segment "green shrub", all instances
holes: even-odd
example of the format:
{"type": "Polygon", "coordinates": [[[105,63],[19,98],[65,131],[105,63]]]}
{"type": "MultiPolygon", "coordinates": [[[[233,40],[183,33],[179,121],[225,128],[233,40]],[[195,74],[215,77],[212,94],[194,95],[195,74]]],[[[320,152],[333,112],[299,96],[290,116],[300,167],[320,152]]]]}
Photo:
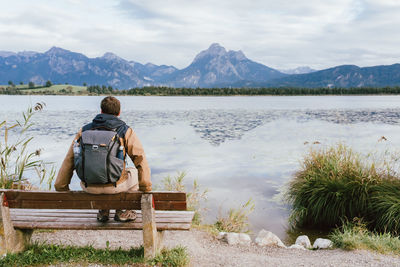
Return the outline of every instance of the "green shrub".
{"type": "Polygon", "coordinates": [[[382,232],[390,232],[397,235],[400,234],[400,180],[394,178],[392,179],[385,179],[371,188],[371,197],[369,213],[367,218],[373,225],[375,230],[382,232]]]}
{"type": "Polygon", "coordinates": [[[318,150],[311,150],[304,158],[301,169],[294,175],[294,179],[290,182],[287,197],[292,206],[292,212],[289,220],[293,226],[304,227],[330,228],[342,225],[342,221],[351,220],[356,217],[365,219],[369,228],[383,231],[398,232],[399,228],[400,202],[400,180],[394,176],[394,172],[387,163],[377,162],[354,152],[343,144],[332,147],[318,150]],[[375,166],[382,166],[381,169],[375,166]]]}
{"type": "Polygon", "coordinates": [[[345,223],[340,229],[336,229],[329,237],[332,241],[336,247],[348,250],[363,249],[375,251],[385,254],[393,254],[400,255],[400,240],[398,237],[394,236],[389,233],[385,233],[381,234],[368,231],[365,224],[359,221],[356,221],[352,223],[345,223]]]}
{"type": "Polygon", "coordinates": [[[246,232],[244,233],[250,232],[249,225],[249,220],[248,216],[253,212],[255,208],[255,202],[250,198],[247,202],[238,208],[234,209],[234,208],[229,209],[227,216],[223,216],[220,214],[217,219],[215,226],[218,231],[225,232],[235,232],[239,233],[246,232]]]}

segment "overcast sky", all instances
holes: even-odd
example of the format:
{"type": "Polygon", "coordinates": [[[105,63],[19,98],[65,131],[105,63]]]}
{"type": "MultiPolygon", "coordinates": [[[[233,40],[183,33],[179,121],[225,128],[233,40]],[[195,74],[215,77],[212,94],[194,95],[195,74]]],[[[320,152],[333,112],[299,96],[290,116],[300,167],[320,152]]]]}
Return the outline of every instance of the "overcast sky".
{"type": "Polygon", "coordinates": [[[353,64],[365,66],[400,63],[400,0],[252,0],[123,0],[119,1],[103,0],[15,0],[1,0],[0,31],[0,50],[12,51],[16,52],[26,50],[44,52],[54,45],[92,57],[102,56],[106,52],[112,52],[126,59],[144,63],[166,64],[182,68],[190,64],[196,54],[217,42],[229,50],[242,50],[248,58],[274,68],[283,69],[305,66],[320,69],[345,64],[353,64]]]}

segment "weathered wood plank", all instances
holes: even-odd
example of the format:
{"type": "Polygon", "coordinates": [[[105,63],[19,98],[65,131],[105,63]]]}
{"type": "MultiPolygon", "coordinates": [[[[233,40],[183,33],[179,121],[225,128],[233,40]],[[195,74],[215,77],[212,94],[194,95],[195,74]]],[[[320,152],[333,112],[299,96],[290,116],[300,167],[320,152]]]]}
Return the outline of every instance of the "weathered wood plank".
{"type": "MultiPolygon", "coordinates": [[[[19,213],[11,212],[11,217],[14,218],[27,217],[25,218],[46,217],[51,217],[72,218],[96,218],[97,213],[63,213],[59,212],[55,213],[28,213],[30,212],[23,213],[19,213]]],[[[156,214],[156,218],[192,218],[194,214],[188,213],[173,213],[169,214],[156,214]]],[[[110,213],[110,218],[114,217],[114,212],[110,213]]],[[[142,216],[141,213],[137,212],[137,216],[140,217],[142,216]]]]}
{"type": "MultiPolygon", "coordinates": [[[[121,223],[114,222],[102,223],[95,222],[91,223],[83,223],[85,224],[77,223],[67,223],[58,222],[60,223],[52,222],[31,222],[21,221],[14,223],[14,227],[20,229],[53,229],[76,230],[134,230],[138,230],[142,229],[142,223],[135,222],[121,223]]],[[[192,224],[186,223],[158,223],[157,226],[157,230],[189,230],[192,224]]]]}
{"type": "MultiPolygon", "coordinates": [[[[75,217],[41,217],[21,216],[17,216],[15,217],[11,217],[12,222],[14,223],[19,221],[34,222],[58,222],[73,223],[77,222],[82,223],[88,222],[88,223],[92,222],[96,222],[96,217],[89,218],[75,217]]],[[[169,217],[171,218],[156,218],[155,221],[157,223],[190,223],[192,219],[188,217],[184,218],[180,217],[182,218],[177,217],[173,218],[169,217]]],[[[136,218],[135,222],[142,222],[142,218],[141,216],[136,218]]],[[[107,223],[111,222],[111,218],[107,223]]]]}
{"type": "MultiPolygon", "coordinates": [[[[101,200],[95,200],[91,201],[87,200],[59,200],[55,201],[41,200],[37,200],[15,199],[13,200],[9,200],[9,207],[12,208],[35,209],[131,209],[136,210],[140,209],[140,202],[135,201],[115,200],[109,200],[105,201],[101,200]]],[[[158,210],[186,210],[186,201],[155,201],[155,208],[158,210]]]]}
{"type": "MultiPolygon", "coordinates": [[[[10,209],[11,214],[12,213],[22,213],[20,214],[32,212],[35,213],[86,213],[90,213],[97,214],[98,211],[93,209],[10,209]]],[[[167,211],[163,210],[156,210],[155,213],[158,214],[173,214],[177,213],[178,214],[193,213],[193,211],[179,211],[171,210],[167,211]]],[[[109,211],[111,212],[109,213],[115,213],[114,209],[109,211]]],[[[136,210],[136,212],[141,213],[141,210],[136,210]]]]}
{"type": "Polygon", "coordinates": [[[183,210],[181,211],[187,210],[187,205],[186,201],[155,201],[155,209],[158,210],[183,210]]]}
{"type": "MultiPolygon", "coordinates": [[[[14,190],[0,189],[0,193],[4,191],[9,201],[10,200],[42,200],[46,201],[69,200],[73,201],[78,200],[120,200],[139,201],[140,203],[142,192],[135,192],[129,193],[125,192],[117,194],[103,194],[97,195],[91,194],[81,191],[67,191],[63,192],[49,191],[34,191],[14,190]]],[[[186,201],[186,192],[165,192],[155,191],[151,193],[156,201],[186,201]]]]}
{"type": "MultiPolygon", "coordinates": [[[[11,215],[11,219],[13,222],[18,221],[51,221],[58,220],[63,221],[61,220],[68,221],[91,221],[96,220],[96,216],[81,216],[83,215],[66,217],[64,216],[49,216],[51,215],[45,216],[15,216],[11,215]]],[[[193,218],[189,216],[176,216],[174,217],[156,217],[156,222],[190,222],[193,218]]],[[[136,221],[140,221],[142,220],[142,216],[138,214],[136,221]]],[[[110,220],[109,221],[113,220],[114,216],[110,216],[110,220]]]]}
{"type": "MultiPolygon", "coordinates": [[[[105,201],[101,200],[96,200],[92,201],[86,200],[59,200],[55,201],[39,200],[27,200],[10,200],[9,203],[10,208],[38,209],[140,209],[140,202],[129,201],[113,200],[109,200],[105,201]]],[[[165,209],[169,203],[162,205],[165,209]]]]}

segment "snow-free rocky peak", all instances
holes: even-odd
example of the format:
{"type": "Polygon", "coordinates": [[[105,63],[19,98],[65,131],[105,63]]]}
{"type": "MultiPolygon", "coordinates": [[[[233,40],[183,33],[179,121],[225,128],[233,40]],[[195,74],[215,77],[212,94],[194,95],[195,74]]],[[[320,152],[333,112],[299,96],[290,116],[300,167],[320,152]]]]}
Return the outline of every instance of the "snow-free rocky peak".
{"type": "Polygon", "coordinates": [[[226,55],[227,53],[226,49],[218,44],[219,43],[214,43],[206,50],[201,51],[195,58],[193,62],[194,63],[206,57],[218,57],[226,55]]]}
{"type": "Polygon", "coordinates": [[[45,55],[56,56],[60,56],[65,55],[69,53],[71,53],[71,51],[61,48],[53,46],[53,47],[49,49],[49,50],[45,52],[45,55]]]}
{"type": "Polygon", "coordinates": [[[122,58],[113,53],[109,52],[107,52],[101,57],[104,59],[111,61],[127,61],[122,58]]]}

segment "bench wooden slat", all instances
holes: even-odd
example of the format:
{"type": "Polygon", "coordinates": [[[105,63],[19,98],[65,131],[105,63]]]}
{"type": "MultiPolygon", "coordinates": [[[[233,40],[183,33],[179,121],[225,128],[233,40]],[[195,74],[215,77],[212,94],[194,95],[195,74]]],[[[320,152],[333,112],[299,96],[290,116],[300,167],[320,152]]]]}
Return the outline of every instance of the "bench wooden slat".
{"type": "MultiPolygon", "coordinates": [[[[95,195],[80,191],[68,191],[64,192],[44,191],[34,191],[10,190],[2,189],[0,191],[5,193],[10,208],[44,209],[46,208],[55,209],[141,209],[141,203],[140,203],[142,192],[111,194],[113,195],[95,195]]],[[[155,210],[186,210],[186,193],[182,192],[151,192],[154,198],[155,210]]]]}
{"type": "MultiPolygon", "coordinates": [[[[97,195],[91,194],[81,191],[67,191],[63,192],[49,191],[34,191],[14,190],[0,189],[0,193],[5,192],[8,200],[46,200],[50,201],[65,200],[77,201],[82,200],[97,200],[102,201],[115,200],[124,201],[122,200],[136,201],[140,202],[143,192],[137,192],[127,193],[125,192],[117,194],[101,194],[97,195]]],[[[153,196],[155,201],[186,201],[186,192],[166,192],[155,191],[151,192],[153,196]]]]}
{"type": "MultiPolygon", "coordinates": [[[[10,209],[11,216],[20,216],[43,217],[82,217],[95,218],[98,212],[94,210],[70,210],[66,211],[62,210],[52,210],[48,211],[36,210],[30,210],[10,209]]],[[[171,211],[165,212],[157,211],[155,214],[157,218],[184,217],[183,218],[189,217],[193,217],[193,212],[171,211]]],[[[115,212],[111,210],[110,214],[110,218],[114,217],[115,212]]],[[[137,210],[136,212],[138,216],[141,216],[141,211],[137,210]]]]}
{"type": "MultiPolygon", "coordinates": [[[[141,204],[140,201],[106,200],[108,201],[100,200],[91,201],[87,200],[59,200],[55,201],[47,200],[29,200],[31,199],[24,200],[19,199],[17,200],[8,200],[9,207],[12,208],[35,209],[131,209],[136,210],[141,208],[141,204]]],[[[155,201],[155,210],[186,210],[186,201],[155,201]]]]}
{"type": "MultiPolygon", "coordinates": [[[[83,223],[87,222],[88,223],[97,222],[96,217],[87,218],[77,217],[68,218],[56,217],[38,217],[34,218],[27,216],[19,216],[13,217],[12,215],[11,220],[14,222],[22,221],[31,222],[33,221],[38,222],[52,222],[79,223],[83,223]]],[[[177,217],[179,218],[156,218],[156,223],[189,223],[191,220],[187,218],[181,218],[177,217]]],[[[140,215],[135,221],[135,223],[142,223],[142,218],[140,215]]],[[[110,223],[114,221],[111,219],[106,223],[110,223]]]]}
{"type": "MultiPolygon", "coordinates": [[[[70,223],[58,222],[60,223],[52,222],[35,222],[17,221],[14,223],[14,227],[20,229],[53,229],[76,230],[130,230],[139,230],[143,229],[142,223],[137,222],[131,223],[118,223],[110,222],[102,224],[97,222],[83,223],[70,223]]],[[[190,230],[191,224],[189,223],[157,223],[157,230],[190,230]]]]}
{"type": "MultiPolygon", "coordinates": [[[[62,210],[58,209],[54,210],[16,209],[10,209],[11,219],[15,228],[24,229],[59,229],[76,230],[81,229],[100,230],[104,229],[111,230],[121,229],[120,230],[130,229],[137,230],[143,228],[141,211],[137,211],[138,218],[133,222],[123,223],[114,221],[113,218],[115,212],[110,212],[110,220],[105,223],[101,223],[96,220],[97,210],[62,210]]],[[[155,215],[157,230],[189,230],[191,226],[191,221],[195,212],[191,211],[157,211],[155,215]]]]}
{"type": "MultiPolygon", "coordinates": [[[[17,220],[34,220],[37,218],[41,218],[42,221],[49,220],[56,218],[66,218],[66,216],[61,214],[57,215],[51,215],[47,214],[43,215],[35,215],[37,216],[29,215],[15,215],[11,214],[12,221],[17,220]]],[[[191,215],[178,215],[176,216],[156,216],[156,220],[159,221],[163,220],[164,221],[175,219],[177,221],[184,222],[193,220],[191,215]]],[[[96,215],[78,214],[71,217],[67,219],[72,221],[75,219],[83,219],[96,220],[96,215]]],[[[137,216],[137,220],[141,220],[142,217],[139,213],[137,216]]],[[[109,220],[113,220],[114,216],[115,215],[111,215],[109,220]]]]}
{"type": "MultiPolygon", "coordinates": [[[[73,221],[75,219],[96,219],[97,213],[64,213],[60,212],[54,213],[32,213],[26,212],[22,213],[10,212],[12,220],[26,220],[38,218],[42,218],[42,220],[58,218],[65,218],[65,220],[69,220],[73,221]]],[[[176,213],[164,214],[158,214],[156,213],[155,217],[157,221],[165,221],[174,219],[177,221],[191,221],[193,216],[193,212],[174,212],[176,213]]],[[[142,214],[139,212],[137,212],[137,218],[141,220],[142,214]]],[[[110,218],[114,218],[114,213],[110,213],[110,218]]]]}
{"type": "MultiPolygon", "coordinates": [[[[9,210],[11,211],[9,212],[16,213],[30,213],[28,212],[35,213],[59,213],[57,212],[64,213],[90,213],[97,214],[98,210],[90,209],[17,209],[13,208],[9,210]]],[[[184,213],[188,211],[162,210],[158,210],[157,209],[156,214],[173,214],[177,212],[180,213],[184,213]]],[[[113,209],[109,211],[111,212],[109,213],[113,213],[116,211],[113,209]]],[[[141,210],[135,210],[140,213],[141,213],[141,210]]]]}

